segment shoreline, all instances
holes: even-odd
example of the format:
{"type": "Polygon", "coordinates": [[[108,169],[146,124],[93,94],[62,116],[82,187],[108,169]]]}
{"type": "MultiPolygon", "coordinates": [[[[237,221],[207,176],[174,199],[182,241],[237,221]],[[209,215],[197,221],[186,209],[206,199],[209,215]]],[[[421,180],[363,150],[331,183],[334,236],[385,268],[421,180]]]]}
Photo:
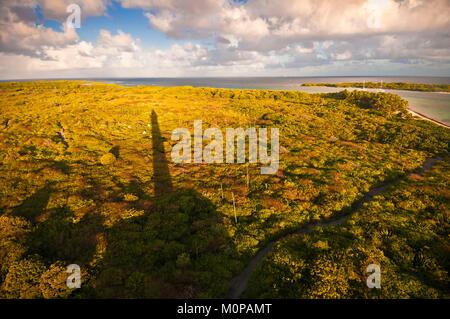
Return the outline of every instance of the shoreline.
{"type": "MultiPolygon", "coordinates": [[[[41,81],[48,82],[81,82],[81,85],[89,86],[100,83],[101,84],[110,84],[125,87],[143,86],[146,87],[182,87],[182,85],[176,86],[166,86],[145,84],[137,85],[132,85],[128,86],[123,83],[111,82],[107,82],[102,79],[53,79],[33,79],[31,80],[0,80],[0,83],[6,83],[37,82],[41,81]]],[[[293,91],[302,92],[308,94],[323,94],[304,91],[296,89],[280,89],[258,88],[247,88],[225,87],[213,87],[191,86],[197,88],[210,88],[214,89],[237,90],[258,90],[281,91],[293,91]]],[[[446,128],[450,128],[450,125],[439,121],[423,114],[412,110],[408,107],[408,112],[413,116],[417,117],[420,119],[425,120],[446,128]]],[[[450,92],[424,92],[420,91],[404,90],[410,92],[432,93],[445,94],[450,94],[450,92]]],[[[344,89],[363,90],[365,89],[354,87],[344,88],[336,87],[334,88],[339,89],[344,89]]],[[[301,87],[320,87],[318,86],[311,86],[302,84],[301,87]]],[[[376,89],[368,89],[371,90],[378,90],[376,89]]],[[[390,88],[385,90],[390,91],[390,88]]],[[[324,87],[329,87],[327,86],[321,86],[324,87]]]]}
{"type": "Polygon", "coordinates": [[[408,110],[410,114],[423,120],[425,120],[446,128],[450,128],[450,125],[448,125],[444,123],[429,117],[423,114],[412,110],[408,108],[408,110]]]}
{"type": "Polygon", "coordinates": [[[446,94],[450,94],[450,92],[448,91],[429,91],[413,89],[398,88],[374,87],[370,87],[348,86],[337,86],[332,83],[324,85],[311,85],[308,83],[304,83],[300,85],[302,86],[300,87],[323,87],[340,89],[345,90],[357,89],[360,90],[368,90],[380,92],[399,91],[411,92],[430,93],[446,94]]]}

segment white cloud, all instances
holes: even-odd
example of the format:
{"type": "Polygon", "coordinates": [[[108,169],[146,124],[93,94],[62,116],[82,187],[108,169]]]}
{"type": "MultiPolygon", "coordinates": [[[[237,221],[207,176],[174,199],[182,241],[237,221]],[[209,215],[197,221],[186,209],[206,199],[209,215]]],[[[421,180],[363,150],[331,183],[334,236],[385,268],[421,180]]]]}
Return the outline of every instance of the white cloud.
{"type": "Polygon", "coordinates": [[[57,32],[49,28],[38,26],[32,26],[22,21],[15,22],[5,23],[0,22],[0,51],[5,52],[12,52],[30,55],[46,57],[42,53],[43,48],[48,46],[57,47],[61,47],[75,42],[78,40],[78,36],[74,29],[66,28],[62,32],[57,32]]]}
{"type": "Polygon", "coordinates": [[[170,0],[158,1],[122,0],[123,5],[127,7],[140,7],[147,10],[153,10],[146,14],[151,25],[162,32],[174,37],[189,37],[193,38],[229,35],[237,36],[244,42],[252,42],[255,38],[277,43],[280,37],[290,41],[300,41],[308,39],[333,39],[358,35],[367,36],[375,34],[434,31],[446,31],[450,26],[450,2],[446,0],[421,1],[417,0],[352,0],[340,1],[318,0],[253,0],[243,5],[238,5],[226,0],[170,0]]]}
{"type": "Polygon", "coordinates": [[[67,27],[65,23],[61,23],[61,31],[56,31],[50,28],[38,24],[35,12],[36,7],[39,6],[45,19],[56,19],[65,22],[69,14],[66,11],[67,7],[73,3],[79,4],[82,10],[82,16],[100,15],[105,14],[107,5],[110,0],[21,0],[17,1],[9,0],[3,0],[0,7],[0,51],[35,56],[39,56],[44,59],[48,58],[44,53],[46,48],[61,48],[76,43],[79,39],[75,29],[67,27]]]}
{"type": "Polygon", "coordinates": [[[122,0],[123,7],[139,7],[147,11],[146,15],[152,27],[175,39],[214,39],[216,49],[211,51],[208,63],[220,65],[228,65],[244,61],[250,56],[279,57],[280,65],[289,60],[293,66],[320,62],[326,64],[335,61],[378,59],[408,62],[414,59],[434,61],[438,58],[445,61],[446,48],[439,48],[441,42],[448,43],[450,38],[450,2],[446,0],[353,0],[339,1],[317,0],[253,0],[243,4],[238,4],[228,0],[155,0],[151,1],[131,0],[122,0]],[[396,40],[389,41],[390,37],[396,40]]]}
{"type": "Polygon", "coordinates": [[[138,46],[139,40],[135,40],[130,34],[127,34],[119,30],[117,35],[112,35],[108,30],[102,29],[100,32],[98,40],[98,44],[109,49],[114,48],[118,50],[123,51],[133,52],[138,50],[138,46]]]}
{"type": "Polygon", "coordinates": [[[31,77],[54,76],[123,76],[256,75],[303,75],[307,72],[314,73],[344,71],[348,73],[363,67],[368,72],[406,71],[400,66],[413,63],[437,74],[444,74],[450,72],[450,0],[353,0],[339,1],[317,0],[252,0],[242,4],[228,0],[119,0],[124,8],[142,8],[150,26],[176,40],[176,44],[164,49],[136,38],[131,34],[120,31],[101,30],[95,42],[80,41],[75,29],[62,28],[58,30],[35,26],[34,8],[38,2],[45,18],[65,22],[67,5],[74,2],[80,4],[83,17],[105,15],[111,0],[22,0],[18,1],[4,0],[0,7],[0,63],[1,77],[31,77]]]}

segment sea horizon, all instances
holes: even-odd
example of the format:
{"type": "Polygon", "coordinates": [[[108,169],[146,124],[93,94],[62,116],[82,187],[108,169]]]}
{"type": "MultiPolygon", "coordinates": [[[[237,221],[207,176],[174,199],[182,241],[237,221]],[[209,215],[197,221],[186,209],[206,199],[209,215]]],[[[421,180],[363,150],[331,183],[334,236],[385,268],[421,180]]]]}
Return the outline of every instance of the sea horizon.
{"type": "MultiPolygon", "coordinates": [[[[157,80],[164,79],[170,80],[211,79],[322,79],[332,79],[332,80],[344,78],[364,79],[366,78],[384,80],[382,79],[419,80],[426,80],[426,82],[410,81],[412,83],[443,84],[450,84],[450,76],[440,76],[432,75],[428,76],[420,75],[332,75],[310,76],[293,76],[271,75],[263,75],[259,76],[254,76],[146,76],[142,77],[114,76],[90,77],[53,77],[31,78],[14,78],[0,79],[0,82],[22,81],[35,81],[58,80],[157,80]]],[[[338,83],[333,81],[332,83],[338,83]]]]}

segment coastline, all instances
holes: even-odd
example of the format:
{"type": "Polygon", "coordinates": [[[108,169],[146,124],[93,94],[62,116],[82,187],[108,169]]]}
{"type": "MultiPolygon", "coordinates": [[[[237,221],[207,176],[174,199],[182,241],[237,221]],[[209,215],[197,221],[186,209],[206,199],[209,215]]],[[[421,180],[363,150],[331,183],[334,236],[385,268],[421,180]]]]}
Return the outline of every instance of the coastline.
{"type": "MultiPolygon", "coordinates": [[[[149,87],[182,87],[183,85],[168,86],[148,83],[127,85],[124,81],[117,81],[117,78],[110,82],[105,79],[45,79],[41,80],[35,79],[29,80],[0,80],[0,83],[12,83],[35,82],[61,82],[71,81],[80,82],[84,86],[90,86],[101,83],[102,84],[111,84],[126,87],[140,86],[149,87]]],[[[241,90],[263,90],[286,91],[297,91],[309,94],[320,94],[326,92],[310,92],[292,88],[255,88],[241,87],[211,86],[192,86],[196,88],[212,88],[234,90],[232,89],[241,90]]],[[[342,89],[359,90],[368,90],[376,92],[387,92],[394,94],[398,91],[425,93],[435,93],[449,96],[450,92],[427,92],[408,90],[395,90],[387,89],[383,90],[377,89],[365,89],[354,87],[343,88],[339,87],[323,86],[325,88],[333,88],[338,90],[342,89]],[[388,92],[393,90],[395,92],[388,92]]],[[[408,107],[408,111],[411,115],[420,119],[425,120],[446,128],[450,128],[450,125],[439,121],[421,113],[412,110],[408,107]]],[[[306,85],[303,84],[299,87],[319,87],[321,86],[306,85]]]]}
{"type": "Polygon", "coordinates": [[[450,126],[446,124],[429,117],[421,113],[416,112],[410,109],[408,109],[408,110],[410,114],[423,120],[425,120],[446,128],[450,128],[450,126]]]}

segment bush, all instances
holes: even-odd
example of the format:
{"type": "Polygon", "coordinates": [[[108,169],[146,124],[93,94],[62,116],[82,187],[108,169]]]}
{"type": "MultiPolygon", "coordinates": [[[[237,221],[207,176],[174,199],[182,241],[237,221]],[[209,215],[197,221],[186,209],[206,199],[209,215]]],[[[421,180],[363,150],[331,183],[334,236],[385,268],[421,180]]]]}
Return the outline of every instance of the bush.
{"type": "Polygon", "coordinates": [[[67,298],[71,293],[71,289],[67,287],[66,281],[68,276],[66,269],[60,261],[56,263],[51,265],[49,269],[42,274],[40,282],[39,287],[44,298],[67,298]]]}
{"type": "Polygon", "coordinates": [[[41,293],[39,287],[40,278],[45,269],[44,263],[36,259],[23,259],[23,260],[13,263],[9,269],[9,270],[2,287],[2,295],[7,298],[24,298],[28,299],[33,298],[41,298],[41,293]]]}
{"type": "Polygon", "coordinates": [[[134,202],[138,200],[139,198],[139,197],[133,194],[125,194],[124,196],[124,200],[128,202],[134,202]]]}
{"type": "Polygon", "coordinates": [[[116,160],[116,157],[111,153],[105,153],[100,159],[100,163],[103,165],[109,165],[113,164],[116,160]]]}

